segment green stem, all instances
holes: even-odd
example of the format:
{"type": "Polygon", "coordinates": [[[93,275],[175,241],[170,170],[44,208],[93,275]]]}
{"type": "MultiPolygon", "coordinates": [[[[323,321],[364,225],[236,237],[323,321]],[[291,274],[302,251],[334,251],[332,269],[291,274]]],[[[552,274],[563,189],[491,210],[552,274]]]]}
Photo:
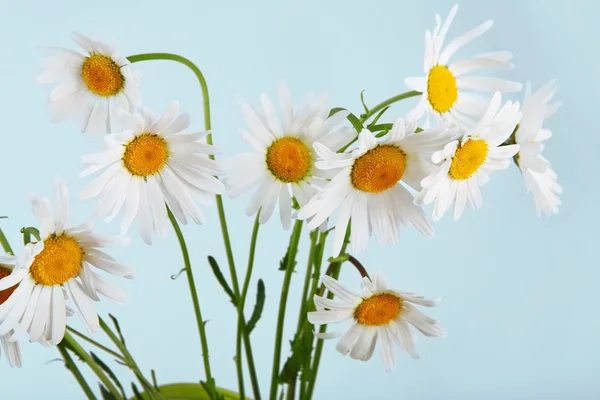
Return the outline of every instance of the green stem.
{"type": "Polygon", "coordinates": [[[11,255],[14,255],[13,251],[6,237],[1,228],[0,229],[0,243],[2,247],[5,252],[11,255]]]}
{"type": "Polygon", "coordinates": [[[114,351],[92,339],[80,332],[69,326],[67,326],[67,330],[84,340],[102,350],[106,352],[119,360],[125,363],[125,359],[120,355],[114,351]]]}
{"type": "Polygon", "coordinates": [[[287,263],[282,288],[279,306],[278,317],[276,331],[271,383],[270,394],[270,400],[276,400],[278,383],[278,378],[280,366],[281,348],[282,342],[287,300],[292,276],[294,271],[294,263],[302,230],[303,221],[297,220],[294,225],[294,229],[290,238],[290,243],[288,251],[287,263]]]}
{"type": "Polygon", "coordinates": [[[207,380],[209,383],[213,382],[211,369],[209,359],[208,341],[205,329],[205,324],[202,318],[202,316],[191,266],[189,255],[184,237],[178,224],[176,219],[168,207],[167,209],[169,218],[176,233],[181,249],[184,261],[184,267],[188,280],[190,293],[191,295],[199,333],[202,351],[202,356],[207,380]]]}
{"type": "MultiPolygon", "coordinates": [[[[209,93],[206,80],[202,72],[193,62],[186,58],[172,53],[148,53],[129,56],[128,59],[131,63],[153,60],[166,60],[178,62],[186,66],[192,70],[196,76],[201,87],[203,102],[204,124],[205,130],[210,132],[211,128],[210,105],[209,93]]],[[[221,195],[216,195],[216,200],[220,224],[233,287],[234,293],[238,299],[240,295],[239,283],[236,270],[232,247],[227,225],[222,197],[221,195]]],[[[242,321],[245,326],[245,317],[238,301],[238,321],[242,321]]],[[[212,133],[209,133],[206,137],[206,143],[213,145],[212,133]]],[[[245,346],[248,359],[253,359],[251,354],[251,347],[245,346]]],[[[256,400],[260,400],[260,395],[255,392],[256,400]]],[[[244,337],[245,345],[249,344],[249,340],[244,337]]],[[[209,158],[215,160],[214,155],[210,154],[209,158]]]]}
{"type": "MultiPolygon", "coordinates": [[[[312,352],[312,342],[314,338],[312,334],[312,329],[308,323],[307,314],[310,311],[314,310],[313,298],[316,293],[318,285],[327,236],[327,232],[320,233],[319,242],[319,250],[315,258],[315,268],[312,277],[311,287],[307,301],[305,311],[303,317],[304,318],[302,328],[301,328],[304,333],[306,340],[310,342],[307,346],[310,350],[308,351],[312,352]]],[[[308,380],[302,379],[300,387],[300,398],[301,400],[305,399],[305,394],[308,388],[308,380]]],[[[310,356],[306,358],[306,363],[303,367],[302,372],[303,375],[310,376],[310,356]]]]}
{"type": "Polygon", "coordinates": [[[107,377],[105,373],[102,369],[92,358],[79,344],[73,337],[69,332],[65,332],[63,340],[65,346],[66,346],[75,352],[79,358],[89,366],[99,379],[110,392],[118,399],[121,395],[111,380],[107,377]]]}
{"type": "MultiPolygon", "coordinates": [[[[307,399],[311,399],[313,394],[321,358],[324,341],[323,339],[317,339],[312,367],[311,366],[310,380],[307,391],[307,399]]],[[[339,276],[341,268],[341,263],[338,262],[331,265],[326,272],[326,274],[330,275],[336,280],[339,276]]],[[[346,235],[340,254],[345,254],[347,246],[349,243],[350,229],[347,229],[346,235]]],[[[327,325],[321,325],[319,332],[321,333],[325,333],[327,329],[327,325]]],[[[327,297],[333,300],[333,293],[329,292],[327,297]]]]}
{"type": "Polygon", "coordinates": [[[145,378],[131,354],[125,345],[114,333],[102,318],[99,318],[100,325],[102,329],[116,346],[119,348],[123,356],[122,358],[124,362],[132,371],[151,398],[156,398],[163,399],[164,397],[157,392],[152,384],[145,378]]]}
{"type": "MultiPolygon", "coordinates": [[[[246,329],[245,325],[245,320],[243,316],[245,304],[246,300],[254,264],[256,247],[260,224],[259,222],[260,210],[257,214],[253,227],[249,252],[248,263],[240,299],[240,307],[242,319],[241,320],[244,324],[244,326],[240,327],[238,325],[238,336],[243,333],[244,347],[245,345],[248,367],[255,400],[260,400],[261,398],[257,375],[250,340],[250,336],[246,329]]],[[[241,358],[241,354],[237,355],[241,358]]]]}
{"type": "Polygon", "coordinates": [[[372,116],[378,113],[379,111],[392,104],[405,99],[418,96],[422,94],[422,92],[414,91],[409,91],[390,98],[378,104],[372,108],[368,112],[361,114],[360,118],[361,122],[368,120],[372,116]]]}
{"type": "Polygon", "coordinates": [[[309,287],[311,280],[311,276],[312,270],[314,263],[314,258],[316,250],[316,246],[318,237],[318,231],[314,230],[310,235],[311,240],[309,253],[305,277],[301,299],[301,304],[298,318],[297,329],[298,333],[303,325],[304,316],[306,311],[307,302],[310,300],[307,299],[309,287]]]}
{"type": "Polygon", "coordinates": [[[97,399],[93,392],[70,355],[63,345],[59,344],[58,343],[57,348],[59,352],[62,356],[65,362],[65,366],[73,375],[85,394],[88,400],[97,400],[97,399]]]}

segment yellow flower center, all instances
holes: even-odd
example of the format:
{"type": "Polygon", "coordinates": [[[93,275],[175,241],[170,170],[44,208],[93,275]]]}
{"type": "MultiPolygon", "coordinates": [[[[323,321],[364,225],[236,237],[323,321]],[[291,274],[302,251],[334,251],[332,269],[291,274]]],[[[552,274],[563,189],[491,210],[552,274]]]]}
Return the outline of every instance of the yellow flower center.
{"type": "Polygon", "coordinates": [[[291,137],[284,137],[275,141],[268,149],[266,155],[266,163],[268,168],[275,177],[282,182],[291,183],[300,181],[308,175],[310,171],[312,162],[311,155],[309,149],[301,140],[291,137]]]}
{"type": "Polygon", "coordinates": [[[447,67],[442,65],[435,65],[430,71],[428,76],[427,89],[428,100],[434,110],[440,113],[445,113],[450,110],[458,98],[458,91],[456,79],[447,67]]]}
{"type": "Polygon", "coordinates": [[[465,143],[458,147],[453,157],[449,172],[450,177],[456,180],[465,180],[470,178],[479,168],[485,161],[488,153],[488,143],[484,140],[476,140],[470,139],[465,143]]]}
{"type": "MultiPolygon", "coordinates": [[[[18,284],[14,286],[4,290],[0,291],[0,305],[7,301],[8,299],[16,289],[18,285],[18,284]]],[[[0,280],[1,280],[11,274],[11,270],[1,264],[0,265],[0,280]]]]}
{"type": "Polygon", "coordinates": [[[30,272],[33,278],[37,283],[48,286],[62,284],[75,277],[79,274],[84,253],[76,239],[66,234],[57,235],[53,234],[44,240],[44,248],[35,258],[30,268],[30,272]]]}
{"type": "Polygon", "coordinates": [[[159,172],[167,162],[169,154],[167,141],[162,137],[156,134],[150,133],[144,133],[137,136],[126,145],[124,154],[122,159],[125,167],[132,175],[144,177],[150,176],[159,172]]]}
{"type": "Polygon", "coordinates": [[[404,174],[405,168],[406,155],[399,147],[392,145],[379,145],[356,159],[352,168],[351,177],[352,184],[359,190],[372,193],[380,193],[392,187],[398,183],[404,174]]]}
{"type": "Polygon", "coordinates": [[[363,300],[354,311],[354,318],[359,324],[374,326],[387,324],[396,318],[397,318],[401,311],[403,302],[401,298],[393,294],[387,293],[383,293],[374,295],[363,300]]]}
{"type": "Polygon", "coordinates": [[[107,97],[113,96],[117,94],[123,89],[124,85],[125,79],[121,73],[120,68],[113,59],[107,56],[99,54],[93,54],[87,57],[82,66],[81,75],[84,82],[89,90],[95,94],[100,96],[107,97]]]}

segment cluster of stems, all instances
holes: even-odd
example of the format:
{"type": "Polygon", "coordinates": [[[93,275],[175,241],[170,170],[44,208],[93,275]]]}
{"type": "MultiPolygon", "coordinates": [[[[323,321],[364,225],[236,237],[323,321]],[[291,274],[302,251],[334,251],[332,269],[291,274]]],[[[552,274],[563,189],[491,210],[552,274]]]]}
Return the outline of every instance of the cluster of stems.
{"type": "MultiPolygon", "coordinates": [[[[304,222],[297,220],[291,233],[288,249],[281,266],[284,274],[280,297],[274,344],[272,369],[268,399],[275,400],[282,398],[293,400],[298,395],[300,400],[311,399],[313,395],[323,348],[323,340],[315,338],[312,325],[308,322],[307,313],[315,309],[312,300],[317,293],[322,295],[325,288],[319,283],[328,234],[330,230],[309,232],[310,242],[295,334],[292,343],[292,354],[283,367],[281,358],[284,326],[287,313],[288,295],[294,272],[304,222]]],[[[247,263],[241,289],[233,253],[222,196],[217,194],[216,199],[220,225],[228,264],[230,285],[220,276],[222,285],[226,288],[237,311],[237,325],[235,362],[238,382],[237,393],[217,387],[211,369],[208,339],[200,305],[188,250],[183,234],[173,214],[168,209],[168,215],[180,245],[198,330],[205,376],[198,387],[211,399],[246,399],[244,358],[250,382],[253,399],[258,400],[264,398],[260,390],[250,337],[254,322],[247,321],[245,314],[246,300],[253,270],[260,224],[258,214],[253,226],[247,263]]],[[[100,327],[116,347],[117,351],[108,348],[75,329],[68,327],[64,339],[57,347],[67,367],[72,373],[89,400],[97,400],[96,396],[69,353],[74,354],[92,370],[99,380],[103,398],[126,399],[125,390],[111,370],[93,353],[86,352],[78,342],[76,337],[98,348],[132,371],[141,385],[142,392],[132,383],[133,398],[166,399],[152,370],[151,380],[145,378],[126,346],[116,319],[111,316],[116,328],[116,334],[101,318],[100,327]]],[[[363,102],[365,112],[358,117],[351,113],[347,118],[359,133],[365,126],[380,137],[386,134],[391,128],[391,124],[376,124],[379,118],[393,103],[422,94],[412,91],[391,98],[369,109],[363,102]],[[372,118],[372,123],[365,125],[372,118]]],[[[199,82],[203,99],[204,129],[211,132],[210,102],[207,83],[200,69],[189,60],[176,54],[164,53],[148,53],[127,57],[131,63],[153,60],[169,60],[183,64],[193,71],[199,82]]],[[[363,276],[369,276],[359,262],[345,253],[351,232],[348,228],[341,252],[329,265],[324,273],[338,279],[342,262],[346,260],[352,262],[363,276]]],[[[13,254],[6,238],[0,229],[0,242],[7,253],[13,254]]],[[[34,228],[24,228],[23,232],[26,242],[38,233],[34,228]]],[[[212,135],[207,134],[207,144],[213,144],[212,135]]],[[[344,151],[354,143],[355,139],[339,151],[344,151]]],[[[327,325],[319,327],[319,332],[326,332],[327,325]]],[[[331,113],[343,110],[337,107],[331,113]]],[[[327,297],[334,298],[330,292],[327,297]]]]}

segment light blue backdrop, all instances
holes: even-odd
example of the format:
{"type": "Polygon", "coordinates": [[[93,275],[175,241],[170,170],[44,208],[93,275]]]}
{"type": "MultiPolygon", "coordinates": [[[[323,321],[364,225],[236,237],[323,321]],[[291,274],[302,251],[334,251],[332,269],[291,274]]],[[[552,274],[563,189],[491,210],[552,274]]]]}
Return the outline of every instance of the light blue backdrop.
{"type": "MultiPolygon", "coordinates": [[[[450,35],[455,36],[489,18],[496,20],[492,30],[465,51],[471,52],[511,49],[518,67],[511,77],[521,81],[531,79],[535,88],[552,78],[558,79],[558,99],[565,103],[548,125],[555,133],[545,152],[558,173],[564,192],[560,215],[538,219],[516,168],[495,174],[484,190],[484,208],[467,212],[457,224],[448,216],[436,225],[437,237],[431,241],[408,229],[396,247],[380,247],[374,241],[360,259],[372,270],[381,269],[394,286],[445,299],[432,313],[449,332],[444,340],[418,340],[419,361],[400,355],[395,373],[385,374],[378,355],[369,363],[355,362],[336,353],[332,342],[326,343],[316,399],[587,399],[600,398],[600,367],[597,251],[599,222],[597,173],[600,139],[598,124],[598,6],[591,1],[463,0],[450,35]]],[[[21,247],[20,227],[34,223],[26,197],[30,191],[53,195],[52,177],[62,175],[76,193],[90,180],[77,178],[81,155],[99,150],[100,142],[84,140],[74,122],[50,124],[44,103],[48,90],[35,84],[42,58],[37,46],[54,45],[74,48],[69,35],[74,30],[117,46],[123,55],[164,50],[188,56],[204,70],[211,90],[215,142],[229,155],[248,149],[235,132],[244,125],[235,100],[237,95],[257,102],[261,92],[276,94],[276,81],[286,79],[297,100],[308,90],[330,94],[330,103],[360,112],[359,93],[364,88],[370,105],[405,90],[403,78],[421,73],[424,31],[433,28],[435,11],[447,16],[453,1],[175,1],[13,1],[3,0],[0,30],[1,190],[0,213],[11,217],[1,222],[15,248],[21,247]]],[[[118,283],[131,294],[124,307],[103,301],[98,310],[118,315],[132,351],[145,371],[155,367],[160,383],[199,380],[203,375],[193,313],[184,278],[170,279],[183,265],[174,233],[167,240],[149,248],[135,234],[132,247],[112,253],[137,269],[135,281],[118,283]]],[[[235,319],[233,308],[215,282],[205,262],[207,254],[225,261],[214,206],[205,227],[185,226],[208,329],[213,370],[219,385],[235,389],[234,349],[235,319]]],[[[0,363],[0,399],[82,399],[82,395],[70,374],[58,363],[46,364],[59,356],[55,350],[26,344],[23,369],[11,370],[5,362],[0,363]]],[[[261,230],[256,273],[266,280],[268,307],[252,338],[264,392],[269,381],[276,306],[283,274],[276,269],[287,242],[275,219],[261,230]]],[[[174,98],[193,116],[192,128],[202,130],[201,95],[192,74],[182,66],[167,61],[136,64],[143,77],[143,102],[159,112],[174,98]]],[[[226,203],[238,265],[244,265],[252,221],[243,214],[248,197],[226,203]]],[[[286,337],[291,339],[302,277],[294,276],[286,337]]],[[[77,223],[88,217],[95,202],[74,202],[72,222],[77,223]]],[[[407,110],[407,104],[388,112],[389,119],[407,110]]],[[[356,275],[350,271],[342,281],[355,285],[356,275]]],[[[98,227],[102,232],[116,232],[116,225],[98,227]]],[[[301,260],[306,256],[307,238],[303,237],[301,260]]]]}

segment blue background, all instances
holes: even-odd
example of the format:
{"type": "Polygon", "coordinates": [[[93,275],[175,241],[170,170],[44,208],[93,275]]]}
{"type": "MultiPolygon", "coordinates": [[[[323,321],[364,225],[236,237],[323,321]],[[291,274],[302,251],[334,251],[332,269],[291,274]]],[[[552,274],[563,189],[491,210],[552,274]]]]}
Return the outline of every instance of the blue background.
{"type": "MultiPolygon", "coordinates": [[[[565,103],[547,125],[555,133],[545,149],[564,189],[563,205],[558,216],[538,218],[516,167],[495,174],[483,190],[484,206],[480,211],[469,210],[456,224],[449,215],[435,225],[436,239],[427,239],[408,229],[396,247],[382,247],[374,241],[360,258],[370,271],[381,270],[394,287],[444,298],[440,306],[430,312],[448,332],[446,339],[418,340],[419,361],[400,353],[395,373],[385,374],[378,354],[367,364],[340,357],[331,341],[326,344],[315,398],[440,399],[600,399],[600,366],[597,251],[599,222],[597,172],[600,138],[596,122],[599,92],[597,42],[600,32],[598,6],[591,1],[463,0],[449,36],[454,37],[491,17],[496,23],[490,32],[461,51],[461,55],[504,49],[512,50],[517,68],[509,77],[518,81],[532,80],[535,89],[553,77],[558,79],[557,99],[565,103]]],[[[72,30],[115,45],[123,55],[157,51],[177,52],[195,61],[206,74],[211,92],[215,142],[229,156],[249,149],[236,134],[243,123],[235,98],[239,95],[257,104],[261,91],[275,96],[277,80],[285,79],[297,101],[309,90],[329,94],[331,106],[344,106],[360,113],[359,93],[364,88],[369,105],[406,90],[402,79],[422,74],[424,30],[434,27],[434,13],[446,16],[454,2],[446,1],[200,1],[4,1],[0,29],[1,190],[0,213],[11,217],[0,222],[16,250],[21,246],[20,228],[35,223],[26,198],[31,191],[54,196],[52,178],[57,175],[64,177],[75,194],[90,180],[78,178],[81,156],[101,149],[100,140],[86,141],[73,121],[50,124],[44,102],[50,89],[36,84],[43,56],[37,46],[76,47],[69,37],[72,30]]],[[[146,373],[155,367],[159,383],[200,380],[203,373],[194,319],[185,278],[169,279],[183,266],[175,235],[148,248],[135,233],[131,247],[111,253],[135,268],[137,275],[134,281],[116,281],[131,294],[125,306],[102,302],[98,307],[103,316],[109,311],[119,317],[131,350],[146,373]]],[[[214,205],[205,226],[185,226],[209,336],[213,372],[220,386],[236,389],[234,361],[235,312],[207,267],[206,256],[211,254],[226,265],[214,205]]],[[[79,399],[83,396],[72,377],[58,362],[46,364],[59,356],[56,350],[24,343],[24,367],[17,371],[0,362],[0,399],[79,399]]],[[[264,396],[270,379],[272,344],[282,273],[276,270],[288,240],[276,218],[261,229],[255,276],[265,278],[268,306],[252,338],[264,396]]],[[[159,113],[174,98],[192,115],[192,129],[202,130],[201,94],[192,74],[181,65],[163,61],[135,64],[142,75],[144,103],[159,113]]],[[[239,269],[245,265],[252,220],[244,215],[248,196],[225,203],[239,269]]],[[[294,331],[303,272],[294,275],[284,347],[294,331]]],[[[72,224],[88,218],[96,202],[73,202],[72,224]]],[[[355,271],[347,270],[342,281],[354,287],[358,282],[355,271]]],[[[409,102],[388,112],[390,121],[408,110],[409,102]]],[[[304,267],[308,241],[304,235],[298,265],[304,267]]],[[[118,225],[97,225],[101,232],[117,232],[118,225]]],[[[122,367],[114,366],[126,383],[133,379],[122,367]]],[[[254,286],[249,296],[249,310],[254,301],[254,286]]],[[[72,326],[84,329],[75,318],[72,326]]]]}

